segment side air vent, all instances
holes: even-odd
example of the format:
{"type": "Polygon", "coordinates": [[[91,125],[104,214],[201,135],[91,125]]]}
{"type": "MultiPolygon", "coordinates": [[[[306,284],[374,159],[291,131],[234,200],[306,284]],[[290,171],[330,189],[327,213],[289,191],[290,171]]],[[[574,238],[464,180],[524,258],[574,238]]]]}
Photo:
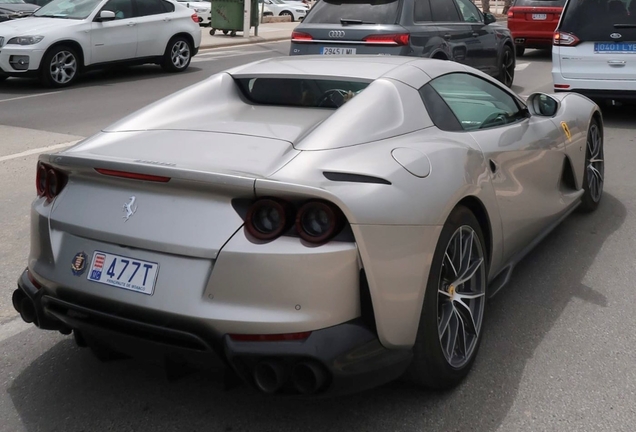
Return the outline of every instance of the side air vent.
{"type": "Polygon", "coordinates": [[[334,172],[323,172],[324,177],[331,181],[342,182],[370,183],[378,184],[391,185],[391,182],[385,179],[377,177],[365,175],[348,173],[334,172]]]}
{"type": "Polygon", "coordinates": [[[576,191],[577,189],[575,178],[571,163],[568,157],[564,157],[561,180],[561,190],[564,192],[569,192],[576,191]]]}

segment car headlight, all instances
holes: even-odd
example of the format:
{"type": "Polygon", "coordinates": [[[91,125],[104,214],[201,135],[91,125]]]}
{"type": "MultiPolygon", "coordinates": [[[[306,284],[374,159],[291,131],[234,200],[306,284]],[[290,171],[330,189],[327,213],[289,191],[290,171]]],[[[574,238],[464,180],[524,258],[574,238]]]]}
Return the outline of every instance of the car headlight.
{"type": "Polygon", "coordinates": [[[18,37],[10,38],[7,44],[27,45],[31,45],[36,44],[43,40],[44,36],[22,36],[18,37]]]}

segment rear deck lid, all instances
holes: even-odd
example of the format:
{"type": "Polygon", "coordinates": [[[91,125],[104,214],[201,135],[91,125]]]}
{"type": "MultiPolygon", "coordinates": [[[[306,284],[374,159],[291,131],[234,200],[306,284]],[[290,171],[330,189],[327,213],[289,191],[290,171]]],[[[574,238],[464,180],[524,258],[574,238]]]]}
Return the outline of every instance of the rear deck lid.
{"type": "Polygon", "coordinates": [[[565,78],[576,79],[617,80],[636,80],[636,1],[608,0],[570,0],[563,13],[563,18],[558,29],[561,72],[565,78]]]}

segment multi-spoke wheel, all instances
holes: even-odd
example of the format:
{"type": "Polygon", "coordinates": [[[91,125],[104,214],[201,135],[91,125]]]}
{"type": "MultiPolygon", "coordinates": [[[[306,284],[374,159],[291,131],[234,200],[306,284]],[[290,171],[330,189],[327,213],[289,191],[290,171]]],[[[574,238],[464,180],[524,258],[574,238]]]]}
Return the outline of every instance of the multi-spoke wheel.
{"type": "Polygon", "coordinates": [[[502,83],[508,87],[512,87],[514,79],[515,68],[516,64],[514,52],[510,46],[504,45],[500,61],[499,79],[502,83]]]}
{"type": "Polygon", "coordinates": [[[435,251],[429,275],[417,337],[414,347],[414,359],[410,371],[410,376],[415,382],[432,388],[441,389],[455,386],[466,376],[475,358],[481,338],[486,299],[488,259],[482,232],[479,224],[472,212],[463,206],[458,206],[451,214],[443,229],[435,251]]]}
{"type": "Polygon", "coordinates": [[[162,63],[164,70],[171,72],[180,72],[186,70],[191,61],[192,55],[192,49],[188,41],[183,37],[177,36],[170,40],[167,46],[162,63]]]}
{"type": "Polygon", "coordinates": [[[59,46],[52,49],[43,57],[40,68],[40,77],[43,84],[50,87],[65,87],[71,85],[75,80],[78,75],[80,64],[78,60],[78,56],[72,48],[65,46],[59,46]]]}
{"type": "Polygon", "coordinates": [[[583,185],[584,193],[582,197],[582,203],[580,207],[582,211],[589,212],[595,210],[598,206],[602,197],[604,182],[604,162],[603,133],[601,128],[596,120],[593,120],[590,125],[588,131],[586,147],[585,166],[583,185]]]}

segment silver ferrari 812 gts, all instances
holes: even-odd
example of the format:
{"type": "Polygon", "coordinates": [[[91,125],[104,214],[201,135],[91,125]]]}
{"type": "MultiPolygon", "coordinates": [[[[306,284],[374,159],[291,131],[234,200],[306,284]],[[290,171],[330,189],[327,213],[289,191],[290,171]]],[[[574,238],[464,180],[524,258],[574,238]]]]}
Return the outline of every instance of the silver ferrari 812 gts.
{"type": "Polygon", "coordinates": [[[37,196],[31,208],[31,253],[12,300],[25,321],[70,335],[103,358],[123,355],[205,367],[220,358],[232,373],[265,392],[326,395],[363,390],[403,377],[428,388],[443,389],[456,385],[468,374],[481,342],[487,299],[507,283],[516,263],[573,210],[592,211],[600,204],[603,188],[603,122],[599,106],[579,94],[533,94],[524,100],[494,79],[474,69],[450,61],[387,56],[305,57],[267,59],[222,72],[149,106],[61,153],[40,155],[37,167],[37,196]]]}

